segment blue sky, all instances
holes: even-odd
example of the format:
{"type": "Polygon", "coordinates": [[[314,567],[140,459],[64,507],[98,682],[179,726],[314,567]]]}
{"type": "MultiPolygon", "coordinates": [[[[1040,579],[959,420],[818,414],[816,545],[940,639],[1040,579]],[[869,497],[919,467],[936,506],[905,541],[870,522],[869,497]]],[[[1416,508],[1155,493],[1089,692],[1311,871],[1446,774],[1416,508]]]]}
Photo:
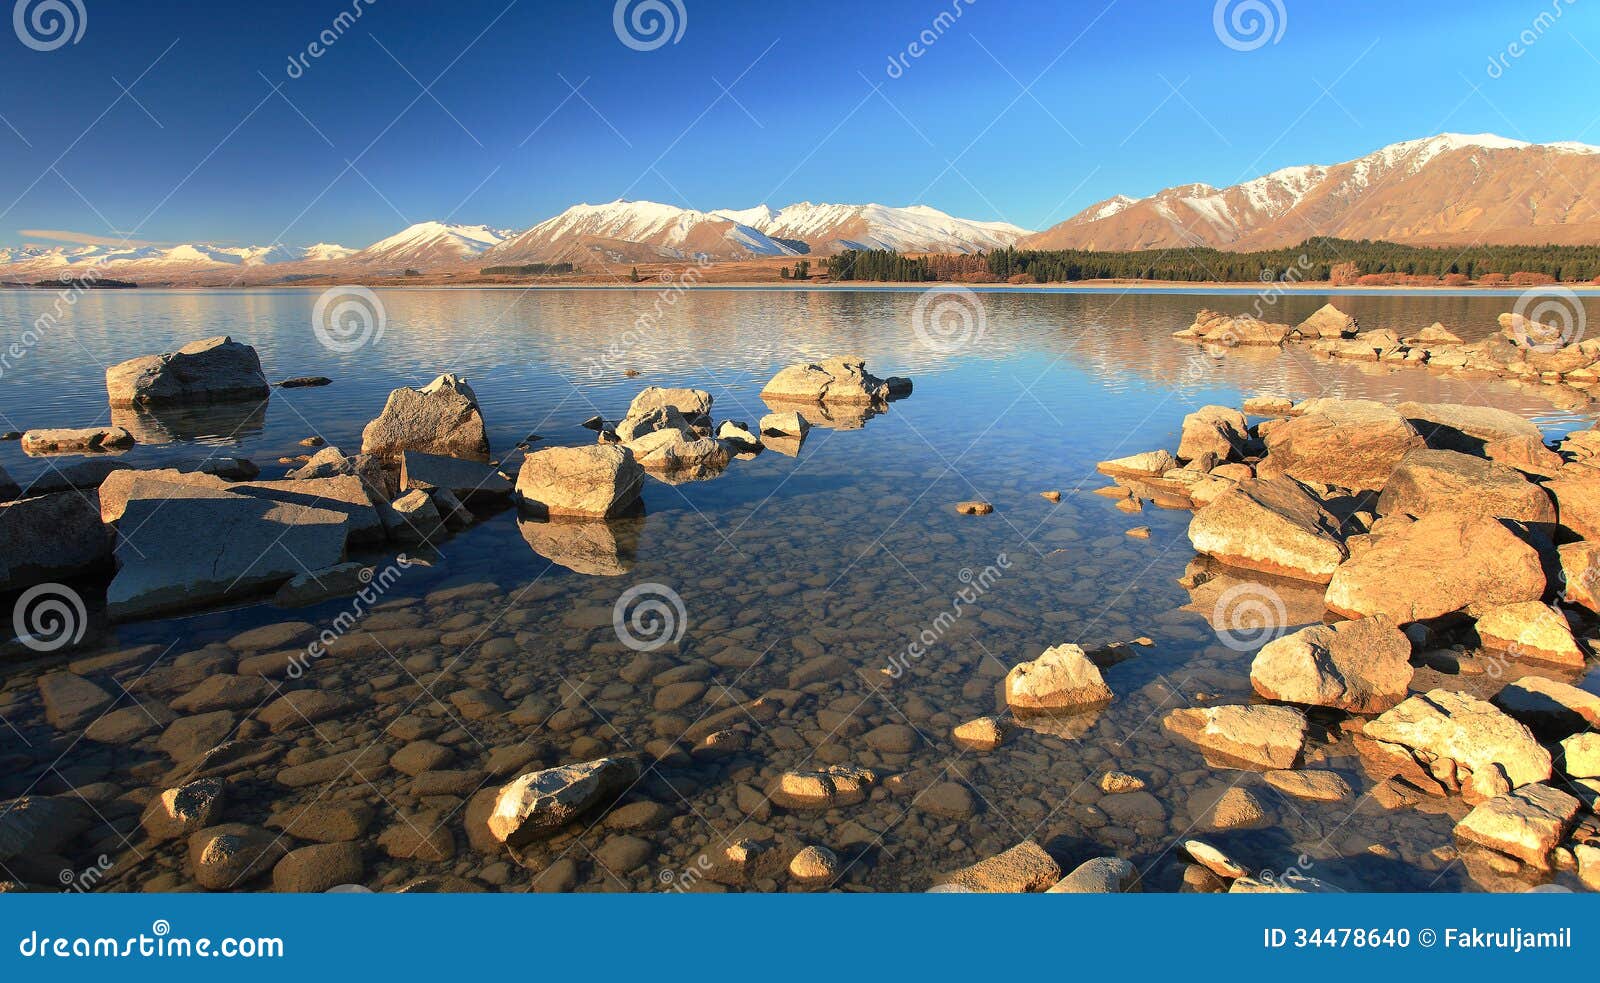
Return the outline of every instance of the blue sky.
{"type": "Polygon", "coordinates": [[[1043,228],[1112,193],[1145,194],[1183,181],[1229,184],[1285,165],[1345,160],[1385,144],[1448,130],[1600,143],[1600,1],[1405,2],[1254,0],[1274,24],[1272,39],[1249,51],[1250,35],[1218,36],[1212,1],[877,0],[845,5],[656,0],[681,21],[682,37],[648,51],[624,45],[613,25],[614,1],[373,0],[327,50],[290,78],[289,66],[351,3],[281,0],[268,4],[78,0],[87,14],[81,39],[43,52],[0,29],[0,243],[44,242],[35,229],[156,242],[367,244],[409,223],[433,218],[522,229],[579,201],[643,198],[703,209],[810,201],[927,203],[961,216],[1043,228]],[[1488,65],[1522,35],[1535,38],[1493,74],[1488,65]],[[934,43],[889,69],[926,30],[934,43]]]}

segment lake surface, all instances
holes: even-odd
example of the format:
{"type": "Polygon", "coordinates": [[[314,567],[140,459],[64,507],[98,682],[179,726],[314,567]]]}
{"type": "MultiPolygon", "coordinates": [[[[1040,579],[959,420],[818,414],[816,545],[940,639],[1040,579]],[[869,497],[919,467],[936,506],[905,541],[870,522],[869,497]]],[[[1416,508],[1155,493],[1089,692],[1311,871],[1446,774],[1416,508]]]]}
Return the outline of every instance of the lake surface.
{"type": "MultiPolygon", "coordinates": [[[[283,690],[315,687],[350,697],[356,706],[323,722],[274,734],[245,706],[220,721],[222,735],[258,742],[262,761],[231,774],[226,820],[256,824],[315,803],[366,803],[373,811],[362,883],[377,890],[422,875],[459,877],[483,889],[524,890],[548,867],[542,886],[595,890],[705,889],[705,860],[740,838],[826,846],[840,856],[842,889],[925,890],[935,877],[1034,837],[1069,867],[1111,853],[1138,865],[1148,890],[1177,890],[1186,862],[1176,844],[1198,834],[1257,870],[1298,870],[1347,889],[1456,891],[1494,885],[1455,859],[1449,803],[1387,813],[1364,796],[1372,787],[1347,742],[1324,735],[1307,758],[1348,778],[1360,804],[1288,799],[1251,773],[1215,769],[1159,728],[1169,708],[1249,699],[1249,659],[1212,628],[1218,581],[1192,594],[1177,583],[1192,560],[1185,511],[1119,511],[1095,463],[1176,443],[1185,413],[1257,393],[1479,403],[1521,412],[1554,436],[1592,424],[1595,412],[1574,394],[1416,369],[1322,361],[1303,348],[1210,355],[1169,337],[1203,307],[1242,313],[1250,297],[1161,293],[981,293],[981,328],[931,346],[915,324],[919,293],[878,291],[657,291],[381,289],[382,335],[347,353],[320,344],[311,319],[319,291],[100,291],[82,297],[0,374],[0,430],[107,424],[104,366],[220,333],[256,346],[271,380],[325,374],[330,387],[275,391],[263,413],[216,413],[170,427],[171,443],[138,445],[122,458],[138,468],[196,461],[210,453],[249,457],[275,478],[314,434],[352,454],[391,390],[455,371],[477,390],[495,456],[514,474],[518,442],[538,433],[536,447],[591,442],[586,417],[619,418],[643,385],[696,386],[714,394],[714,417],[755,422],[769,410],[756,395],[778,367],[814,357],[857,353],[875,374],[912,376],[916,391],[878,415],[815,428],[794,457],[769,450],[701,483],[645,483],[645,514],[579,543],[505,510],[442,543],[430,566],[405,569],[363,622],[375,643],[323,658],[283,690]],[[466,818],[474,792],[504,783],[506,762],[549,766],[677,739],[697,721],[774,691],[782,709],[770,720],[734,713],[724,722],[747,736],[649,772],[625,800],[658,803],[660,814],[561,836],[515,859],[471,841],[466,818]],[[1096,647],[1140,638],[1151,640],[1105,672],[1117,699],[1101,713],[1056,727],[1017,728],[997,751],[964,753],[951,743],[951,726],[998,710],[997,687],[1007,668],[1061,642],[1096,647]],[[820,813],[772,809],[759,793],[782,770],[854,764],[912,777],[858,804],[820,813]],[[291,790],[273,779],[282,769],[383,741],[393,751],[422,734],[448,752],[429,768],[455,776],[430,786],[396,770],[291,790]],[[617,637],[612,608],[627,590],[647,586],[681,598],[682,639],[642,660],[617,637]],[[1205,827],[1206,806],[1237,783],[1268,805],[1267,827],[1214,833],[1205,827]],[[1146,793],[1102,794],[1097,781],[1110,768],[1143,778],[1146,793]],[[395,859],[394,842],[408,833],[428,840],[436,859],[395,859]],[[938,623],[937,639],[897,677],[884,671],[938,623]],[[966,789],[916,802],[906,790],[944,781],[966,789]],[[993,502],[990,516],[956,515],[966,498],[993,502]],[[842,665],[795,671],[821,653],[841,657],[842,665]],[[956,605],[957,594],[982,584],[976,602],[956,605]]],[[[154,844],[138,829],[138,812],[175,765],[154,734],[120,746],[72,740],[44,721],[35,677],[67,660],[123,700],[171,701],[201,679],[268,651],[291,654],[352,605],[345,599],[287,613],[269,604],[108,627],[93,613],[102,584],[81,585],[95,622],[80,645],[48,662],[12,666],[0,695],[0,797],[94,787],[97,824],[64,860],[76,869],[110,856],[100,889],[174,889],[188,885],[182,842],[154,844]],[[289,621],[281,633],[240,634],[289,621]]],[[[1440,321],[1469,341],[1490,334],[1505,297],[1389,294],[1337,298],[1365,326],[1409,331],[1440,321]]],[[[0,291],[0,325],[19,333],[52,305],[53,293],[0,291]]],[[[1265,316],[1294,324],[1330,298],[1300,293],[1277,298],[1265,316]]],[[[22,484],[62,460],[28,458],[7,441],[0,464],[22,484]]],[[[762,870],[741,887],[783,890],[788,879],[762,870]]],[[[1449,678],[1449,686],[1493,693],[1497,682],[1449,678]]],[[[1419,669],[1415,690],[1445,679],[1419,669]]]]}

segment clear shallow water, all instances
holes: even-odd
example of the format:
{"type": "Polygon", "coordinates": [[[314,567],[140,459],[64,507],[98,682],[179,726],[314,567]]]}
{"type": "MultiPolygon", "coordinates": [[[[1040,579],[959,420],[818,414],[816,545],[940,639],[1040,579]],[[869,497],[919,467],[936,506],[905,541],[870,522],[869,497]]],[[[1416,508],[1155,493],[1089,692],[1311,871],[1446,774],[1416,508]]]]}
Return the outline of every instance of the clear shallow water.
{"type": "MultiPolygon", "coordinates": [[[[575,861],[578,889],[661,890],[734,838],[828,845],[844,859],[843,886],[912,890],[1032,835],[1067,865],[1112,852],[1138,864],[1150,889],[1175,889],[1184,866],[1174,842],[1200,833],[1257,869],[1298,869],[1351,889],[1460,890],[1478,886],[1450,854],[1450,816],[1286,799],[1248,773],[1218,771],[1160,731],[1160,716],[1177,705],[1248,698],[1250,656],[1223,645],[1206,619],[1215,598],[1177,586],[1190,560],[1186,512],[1125,513],[1099,495],[1095,462],[1175,443],[1185,413],[1259,392],[1484,403],[1522,412],[1556,434],[1592,422],[1589,408],[1552,405],[1544,390],[1399,368],[1324,362],[1299,349],[1209,356],[1170,338],[1201,306],[1244,311],[1247,298],[1159,293],[984,294],[984,337],[953,354],[928,350],[912,328],[916,292],[701,291],[678,297],[649,333],[629,331],[657,299],[653,291],[380,290],[388,319],[381,339],[348,355],[328,352],[310,329],[316,291],[93,292],[0,376],[0,430],[107,423],[103,366],[224,332],[258,347],[270,379],[327,374],[329,388],[275,391],[264,414],[219,414],[174,427],[188,439],[130,450],[127,462],[150,467],[216,453],[251,457],[272,477],[313,433],[353,454],[390,389],[456,371],[478,391],[495,453],[515,469],[514,443],[536,432],[544,445],[592,440],[578,422],[594,414],[616,419],[643,385],[693,385],[713,392],[716,417],[755,421],[768,410],[755,395],[777,367],[809,357],[855,352],[877,373],[913,376],[916,393],[854,429],[815,429],[795,458],[768,451],[706,483],[645,486],[645,516],[581,544],[504,511],[444,543],[434,567],[407,571],[366,624],[386,645],[320,662],[291,688],[314,686],[354,697],[359,708],[313,727],[271,736],[241,707],[232,734],[262,741],[272,760],[237,776],[226,819],[253,823],[320,798],[362,800],[377,809],[369,840],[391,827],[447,830],[456,840],[449,860],[398,860],[372,849],[363,883],[389,885],[416,873],[457,874],[486,887],[520,889],[556,859],[575,861]],[[283,766],[371,744],[396,715],[434,720],[456,770],[481,771],[499,748],[519,747],[547,766],[678,737],[697,718],[779,689],[777,719],[730,718],[752,735],[733,755],[654,771],[629,795],[662,804],[675,818],[631,834],[601,826],[530,852],[527,870],[469,842],[465,793],[505,780],[486,774],[457,794],[419,795],[406,774],[289,791],[272,779],[283,766]],[[1022,728],[994,753],[961,753],[950,744],[950,726],[997,709],[996,686],[1007,667],[1059,642],[1097,646],[1144,636],[1155,642],[1105,673],[1118,699],[1103,712],[1052,735],[1022,728]],[[971,801],[931,811],[896,790],[831,813],[746,811],[737,787],[763,788],[778,771],[845,762],[967,787],[971,801]],[[626,589],[652,582],[683,598],[685,634],[671,657],[708,688],[673,708],[613,632],[611,606],[626,589]],[[954,595],[1003,554],[1007,564],[980,599],[898,680],[881,671],[952,605],[954,595]],[[1205,832],[1204,805],[1238,781],[1271,807],[1267,829],[1205,832]],[[470,719],[450,695],[475,686],[548,712],[520,724],[501,711],[470,719]],[[1095,782],[1107,767],[1144,777],[1149,795],[1102,796],[1095,782]],[[818,651],[841,656],[852,670],[809,681],[790,674],[818,651]],[[953,503],[976,497],[995,503],[993,516],[958,517],[953,503]],[[885,723],[911,727],[912,748],[878,732],[885,723]],[[590,371],[613,343],[623,354],[590,371]]],[[[181,671],[228,672],[255,653],[232,640],[246,629],[292,619],[320,627],[350,606],[341,600],[290,613],[266,605],[92,630],[72,658],[148,643],[159,647],[134,664],[94,670],[166,703],[194,684],[181,671]]],[[[127,747],[63,742],[43,719],[31,668],[11,673],[0,701],[12,763],[0,794],[110,782],[124,795],[155,786],[173,764],[150,737],[127,747]]],[[[1382,294],[1338,298],[1366,327],[1419,328],[1438,320],[1468,339],[1489,334],[1505,298],[1382,294]]],[[[183,850],[144,839],[126,801],[106,806],[97,846],[119,859],[108,887],[183,884],[183,850]]],[[[0,292],[0,324],[30,325],[54,295],[0,292]]],[[[1330,740],[1315,754],[1363,793],[1372,788],[1345,744],[1330,740]]],[[[0,463],[22,483],[49,465],[4,443],[0,463]]],[[[1280,297],[1271,318],[1296,322],[1328,298],[1280,297]]]]}

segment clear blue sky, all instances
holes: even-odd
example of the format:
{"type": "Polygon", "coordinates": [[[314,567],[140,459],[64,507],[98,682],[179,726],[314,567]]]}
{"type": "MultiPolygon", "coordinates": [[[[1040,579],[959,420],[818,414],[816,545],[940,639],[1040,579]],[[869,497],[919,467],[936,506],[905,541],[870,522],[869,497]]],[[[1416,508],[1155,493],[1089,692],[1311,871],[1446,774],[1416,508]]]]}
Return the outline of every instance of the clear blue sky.
{"type": "Polygon", "coordinates": [[[49,51],[33,51],[0,26],[0,244],[43,240],[22,230],[52,230],[162,242],[367,244],[413,221],[440,219],[523,228],[579,201],[644,198],[700,208],[825,201],[931,204],[954,214],[1042,228],[1116,192],[1143,194],[1189,180],[1224,185],[1285,165],[1342,161],[1387,143],[1448,130],[1600,143],[1600,0],[1573,0],[1541,28],[1534,23],[1553,1],[1258,0],[1283,30],[1280,39],[1245,52],[1224,45],[1213,25],[1213,1],[971,0],[942,31],[933,24],[950,0],[872,0],[844,5],[676,0],[686,12],[681,39],[646,52],[623,45],[613,27],[613,1],[375,0],[327,51],[292,79],[288,63],[350,6],[348,0],[274,0],[270,3],[80,0],[88,14],[81,40],[49,51]],[[892,79],[888,63],[927,29],[939,37],[892,79]],[[1488,63],[1526,30],[1537,39],[1493,78],[1488,63]]]}

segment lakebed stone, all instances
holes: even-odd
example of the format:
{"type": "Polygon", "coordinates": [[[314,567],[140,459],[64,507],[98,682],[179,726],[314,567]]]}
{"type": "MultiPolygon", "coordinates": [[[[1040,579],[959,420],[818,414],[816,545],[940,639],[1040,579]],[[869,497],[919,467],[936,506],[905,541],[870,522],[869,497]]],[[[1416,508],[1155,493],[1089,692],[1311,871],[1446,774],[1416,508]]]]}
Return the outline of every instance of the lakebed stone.
{"type": "Polygon", "coordinates": [[[1198,746],[1209,759],[1228,766],[1260,770],[1293,768],[1299,761],[1307,737],[1307,721],[1302,711],[1290,707],[1259,705],[1229,705],[1217,707],[1176,709],[1168,713],[1161,723],[1164,729],[1198,746]]]}
{"type": "Polygon", "coordinates": [[[489,831],[499,841],[516,848],[553,835],[566,825],[613,801],[639,779],[639,761],[630,757],[611,757],[527,773],[504,786],[498,794],[488,820],[489,831]]]}
{"type": "Polygon", "coordinates": [[[1017,665],[1006,676],[1004,687],[1006,701],[1015,711],[1070,711],[1090,709],[1106,705],[1113,697],[1098,668],[1081,647],[1070,643],[1049,648],[1035,660],[1017,665]]]}
{"type": "Polygon", "coordinates": [[[1251,666],[1250,679],[1255,691],[1268,699],[1335,708],[1356,713],[1373,714],[1386,711],[1405,699],[1412,676],[1410,640],[1391,622],[1381,616],[1327,625],[1314,625],[1275,639],[1260,649],[1251,666]]]}

